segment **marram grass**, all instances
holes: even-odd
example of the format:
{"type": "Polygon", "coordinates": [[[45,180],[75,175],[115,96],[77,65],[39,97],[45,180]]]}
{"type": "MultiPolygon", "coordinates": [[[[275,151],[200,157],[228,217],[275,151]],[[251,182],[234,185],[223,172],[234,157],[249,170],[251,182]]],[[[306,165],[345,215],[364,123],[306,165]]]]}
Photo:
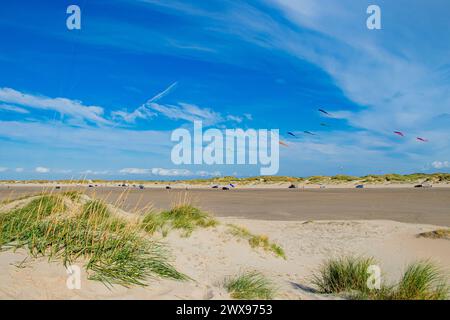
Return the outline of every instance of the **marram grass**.
{"type": "Polygon", "coordinates": [[[142,226],[148,233],[152,234],[157,231],[161,231],[163,235],[166,235],[170,229],[178,229],[183,231],[185,236],[189,236],[195,229],[199,227],[203,228],[216,226],[219,223],[207,213],[197,208],[190,205],[178,205],[170,209],[159,213],[149,212],[144,218],[142,222],[142,226]]]}
{"type": "Polygon", "coordinates": [[[429,261],[418,261],[410,264],[405,271],[398,283],[393,285],[389,285],[382,283],[380,289],[369,289],[367,285],[367,281],[369,277],[368,267],[374,263],[374,258],[350,257],[331,259],[326,262],[322,266],[317,273],[313,275],[313,283],[320,293],[326,293],[341,294],[347,297],[354,299],[389,300],[444,300],[449,298],[449,292],[448,277],[437,267],[429,261]]]}
{"type": "Polygon", "coordinates": [[[251,300],[257,299],[260,300],[269,300],[273,299],[276,293],[276,289],[272,282],[260,273],[255,271],[251,271],[232,277],[225,279],[224,286],[232,298],[236,299],[251,300]]]}
{"type": "Polygon", "coordinates": [[[350,257],[344,257],[336,259],[330,259],[323,264],[317,273],[313,275],[312,283],[316,286],[321,293],[339,293],[355,291],[364,292],[368,290],[367,285],[367,281],[369,277],[369,273],[367,271],[370,265],[374,264],[374,260],[372,258],[350,257]]]}
{"type": "Polygon", "coordinates": [[[185,279],[186,277],[173,268],[168,262],[168,252],[163,246],[142,236],[138,227],[112,215],[108,210],[105,204],[99,201],[90,201],[77,211],[68,213],[66,203],[67,197],[63,195],[43,195],[21,208],[0,215],[0,248],[5,249],[11,249],[26,248],[33,257],[47,256],[49,260],[61,260],[65,266],[78,261],[85,261],[89,279],[98,280],[108,285],[119,284],[125,286],[134,285],[145,285],[145,281],[148,277],[157,276],[178,279],[185,279]]]}
{"type": "Polygon", "coordinates": [[[251,233],[248,229],[233,224],[229,224],[230,233],[240,238],[246,239],[252,248],[261,248],[265,250],[265,251],[269,251],[275,254],[277,256],[286,259],[285,253],[282,247],[275,243],[269,241],[269,238],[265,235],[255,235],[251,233]]]}

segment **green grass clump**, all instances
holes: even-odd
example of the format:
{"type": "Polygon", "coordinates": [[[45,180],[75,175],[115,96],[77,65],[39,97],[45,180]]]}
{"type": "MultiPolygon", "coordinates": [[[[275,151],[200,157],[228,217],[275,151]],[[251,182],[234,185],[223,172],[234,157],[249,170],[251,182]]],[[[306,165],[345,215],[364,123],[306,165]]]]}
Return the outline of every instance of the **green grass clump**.
{"type": "Polygon", "coordinates": [[[251,300],[254,299],[269,300],[273,299],[276,293],[276,289],[270,280],[269,280],[260,273],[255,271],[252,271],[233,277],[226,279],[224,286],[229,293],[232,298],[237,299],[251,300]]]}
{"type": "Polygon", "coordinates": [[[265,235],[255,235],[251,233],[248,229],[238,226],[231,224],[227,225],[230,229],[230,233],[238,237],[248,240],[248,242],[252,248],[261,248],[267,251],[273,252],[277,256],[286,259],[285,253],[281,246],[278,245],[269,241],[269,238],[265,235]]]}
{"type": "Polygon", "coordinates": [[[407,268],[399,282],[395,285],[390,285],[382,284],[380,289],[369,289],[367,285],[367,281],[370,275],[368,271],[369,266],[374,264],[374,258],[366,258],[344,257],[346,258],[332,259],[327,261],[321,268],[318,273],[313,275],[313,283],[317,288],[320,293],[327,293],[342,294],[347,297],[353,299],[388,300],[443,300],[448,298],[449,294],[449,287],[447,283],[447,279],[440,270],[431,263],[427,261],[420,261],[410,264],[407,268]]]}
{"type": "Polygon", "coordinates": [[[440,229],[432,231],[421,233],[417,236],[421,237],[435,239],[445,239],[450,240],[450,229],[440,229]]]}
{"type": "Polygon", "coordinates": [[[359,179],[357,178],[359,177],[344,175],[336,175],[331,177],[331,181],[334,182],[340,183],[341,182],[351,182],[359,179]]]}
{"type": "Polygon", "coordinates": [[[441,270],[428,261],[421,261],[410,264],[407,268],[398,284],[387,297],[388,298],[396,300],[444,300],[448,298],[449,292],[449,287],[446,280],[441,271],[441,270]]]}
{"type": "Polygon", "coordinates": [[[144,285],[147,277],[158,276],[176,279],[185,279],[184,275],[175,270],[167,261],[168,252],[163,246],[142,236],[138,227],[120,219],[113,217],[102,202],[96,201],[87,202],[79,212],[67,213],[63,195],[46,195],[34,200],[22,208],[0,215],[0,248],[5,249],[11,249],[26,248],[33,257],[46,256],[51,260],[62,260],[65,266],[81,260],[86,263],[86,268],[89,279],[98,280],[108,285],[117,284],[128,286],[133,284],[144,285]]]}
{"type": "Polygon", "coordinates": [[[157,231],[161,231],[165,235],[167,234],[169,229],[179,229],[184,231],[184,235],[188,236],[198,227],[204,228],[216,226],[219,223],[207,213],[197,208],[190,205],[180,205],[172,208],[171,210],[163,211],[159,213],[149,212],[144,218],[142,222],[142,226],[148,233],[152,234],[157,231]]]}
{"type": "Polygon", "coordinates": [[[344,258],[332,259],[325,262],[320,269],[319,272],[313,275],[313,283],[321,293],[349,293],[353,291],[365,292],[368,290],[367,281],[370,275],[367,271],[370,265],[374,265],[374,260],[371,258],[349,257],[342,257],[344,258]]]}

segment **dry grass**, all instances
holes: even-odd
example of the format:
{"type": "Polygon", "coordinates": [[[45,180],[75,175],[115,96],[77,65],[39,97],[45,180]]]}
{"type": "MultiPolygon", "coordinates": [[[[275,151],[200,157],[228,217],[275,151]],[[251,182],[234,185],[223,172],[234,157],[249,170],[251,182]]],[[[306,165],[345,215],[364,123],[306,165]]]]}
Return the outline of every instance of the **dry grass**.
{"type": "Polygon", "coordinates": [[[66,266],[76,261],[84,262],[90,279],[101,281],[107,285],[118,284],[125,286],[134,285],[145,285],[145,280],[149,277],[157,276],[178,279],[185,279],[184,275],[175,270],[168,262],[168,251],[164,246],[143,236],[138,226],[116,217],[111,213],[103,202],[96,200],[89,201],[84,204],[74,205],[71,200],[79,198],[76,193],[68,194],[50,194],[41,196],[22,207],[0,215],[0,246],[3,250],[10,249],[26,248],[33,257],[46,256],[51,260],[60,260],[66,266]]]}
{"type": "Polygon", "coordinates": [[[270,242],[268,236],[264,235],[255,235],[251,233],[248,229],[232,224],[228,224],[229,229],[231,234],[240,238],[246,239],[252,248],[261,248],[267,251],[273,252],[277,256],[286,259],[285,253],[281,246],[274,243],[270,242]]]}
{"type": "Polygon", "coordinates": [[[450,240],[450,229],[440,229],[432,231],[421,233],[417,236],[420,237],[434,239],[443,239],[450,240]]]}

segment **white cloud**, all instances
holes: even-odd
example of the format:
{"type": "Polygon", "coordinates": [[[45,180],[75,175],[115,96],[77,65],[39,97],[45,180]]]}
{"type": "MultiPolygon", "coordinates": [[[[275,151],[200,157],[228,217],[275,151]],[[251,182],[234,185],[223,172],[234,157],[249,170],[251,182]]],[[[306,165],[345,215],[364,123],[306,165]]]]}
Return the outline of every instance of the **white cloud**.
{"type": "Polygon", "coordinates": [[[152,167],[151,172],[153,175],[164,176],[191,176],[192,174],[192,172],[186,169],[171,169],[157,168],[153,168],[152,167]]]}
{"type": "Polygon", "coordinates": [[[24,168],[19,168],[21,167],[15,169],[15,171],[19,173],[20,173],[24,171],[24,168]]]}
{"type": "Polygon", "coordinates": [[[1,110],[8,111],[18,113],[25,114],[29,113],[29,111],[23,108],[15,106],[8,104],[0,104],[0,112],[1,110]]]}
{"type": "Polygon", "coordinates": [[[197,175],[202,177],[215,176],[219,176],[222,174],[218,171],[210,172],[201,170],[194,173],[189,170],[185,169],[174,169],[154,168],[150,169],[140,168],[124,168],[119,171],[119,173],[126,174],[144,175],[149,174],[160,176],[192,176],[197,175]]]}
{"type": "Polygon", "coordinates": [[[238,116],[228,115],[227,115],[226,119],[232,121],[239,123],[241,123],[243,120],[243,118],[238,116]]]}
{"type": "Polygon", "coordinates": [[[119,173],[126,174],[151,174],[152,172],[152,170],[151,169],[133,168],[124,168],[119,171],[119,173]]]}
{"type": "Polygon", "coordinates": [[[8,168],[4,167],[0,167],[0,172],[4,172],[8,170],[8,168]]]}
{"type": "Polygon", "coordinates": [[[155,103],[151,103],[147,106],[168,118],[174,120],[198,121],[202,121],[206,125],[211,125],[224,121],[220,113],[215,112],[208,108],[201,108],[196,105],[184,103],[180,103],[177,105],[163,105],[155,103]]]}
{"type": "Polygon", "coordinates": [[[72,172],[72,170],[70,169],[57,169],[52,171],[55,173],[62,174],[67,174],[72,172]]]}
{"type": "Polygon", "coordinates": [[[170,138],[170,132],[150,130],[140,131],[121,129],[123,128],[99,127],[86,127],[78,128],[50,123],[22,122],[15,121],[0,121],[0,136],[12,139],[46,146],[50,145],[54,148],[66,148],[69,146],[73,148],[87,148],[93,150],[100,148],[102,149],[113,149],[123,151],[137,151],[142,152],[149,151],[160,154],[166,154],[172,145],[170,138]]]}
{"type": "Polygon", "coordinates": [[[35,170],[35,172],[40,173],[49,173],[50,171],[50,169],[49,168],[41,167],[36,167],[35,170]]]}
{"type": "Polygon", "coordinates": [[[98,171],[92,170],[86,170],[79,173],[82,173],[80,174],[89,175],[104,175],[109,174],[109,171],[107,170],[102,170],[98,171]]]}
{"type": "Polygon", "coordinates": [[[450,168],[450,162],[448,161],[434,161],[432,164],[432,166],[436,169],[450,168]]]}
{"type": "Polygon", "coordinates": [[[0,88],[0,101],[2,102],[14,104],[28,108],[44,110],[55,111],[62,115],[66,115],[75,118],[79,120],[83,120],[101,124],[111,124],[111,122],[103,117],[104,109],[98,106],[86,106],[81,101],[66,99],[68,98],[52,98],[44,96],[28,94],[9,88],[0,88]]]}
{"type": "Polygon", "coordinates": [[[212,125],[226,121],[242,122],[242,117],[231,115],[223,116],[218,112],[213,111],[209,108],[202,108],[196,105],[182,102],[175,104],[177,105],[155,103],[170,93],[176,86],[177,81],[163,91],[159,93],[138,108],[131,112],[122,110],[111,112],[113,119],[121,119],[126,122],[133,123],[138,119],[151,119],[158,115],[162,115],[172,120],[198,121],[202,121],[206,125],[212,125]]]}
{"type": "Polygon", "coordinates": [[[203,177],[216,177],[221,176],[221,172],[217,171],[212,172],[204,171],[198,171],[197,170],[196,175],[203,177]]]}

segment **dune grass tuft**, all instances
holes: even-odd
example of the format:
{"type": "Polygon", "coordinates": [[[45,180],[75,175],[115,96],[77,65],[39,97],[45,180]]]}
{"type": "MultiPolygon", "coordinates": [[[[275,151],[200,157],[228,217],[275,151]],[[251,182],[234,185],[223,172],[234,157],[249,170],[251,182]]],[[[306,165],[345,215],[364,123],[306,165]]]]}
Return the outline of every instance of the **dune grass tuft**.
{"type": "Polygon", "coordinates": [[[313,283],[318,289],[319,293],[327,293],[342,294],[352,299],[391,300],[440,300],[447,299],[449,294],[449,287],[447,283],[447,279],[443,274],[441,270],[428,261],[420,261],[412,263],[408,266],[399,282],[395,285],[391,285],[381,284],[380,289],[376,289],[370,290],[367,285],[367,281],[369,277],[368,268],[375,263],[373,258],[366,258],[344,257],[346,258],[332,259],[327,261],[321,268],[318,273],[313,275],[313,283]]]}
{"type": "Polygon", "coordinates": [[[273,299],[276,293],[276,289],[271,281],[266,278],[265,276],[260,273],[255,271],[250,271],[252,272],[247,272],[234,277],[227,278],[225,281],[224,286],[227,290],[232,298],[237,299],[251,300],[254,299],[269,300],[273,299]]]}
{"type": "Polygon", "coordinates": [[[420,237],[421,237],[433,239],[445,239],[450,240],[450,229],[439,229],[433,231],[421,233],[417,236],[420,237]]]}
{"type": "Polygon", "coordinates": [[[420,261],[410,264],[407,268],[397,286],[396,286],[388,297],[389,298],[397,300],[444,300],[448,298],[449,291],[449,287],[446,280],[447,280],[440,269],[428,261],[420,261]]]}
{"type": "Polygon", "coordinates": [[[374,260],[372,258],[352,257],[343,257],[336,259],[331,259],[325,262],[321,267],[318,273],[314,274],[312,282],[318,289],[322,293],[348,293],[354,291],[367,292],[367,281],[369,277],[367,271],[370,265],[374,264],[374,260]]]}
{"type": "Polygon", "coordinates": [[[89,201],[78,211],[67,213],[64,195],[44,195],[32,201],[24,207],[0,215],[0,248],[5,249],[26,248],[33,257],[46,256],[51,260],[61,260],[65,266],[78,261],[85,261],[89,279],[101,281],[107,285],[118,284],[125,286],[135,284],[144,286],[147,277],[157,276],[183,280],[185,276],[177,271],[167,262],[168,252],[161,244],[151,241],[140,234],[138,227],[116,217],[112,217],[105,204],[99,201],[89,201]]]}
{"type": "Polygon", "coordinates": [[[170,229],[179,229],[183,231],[185,236],[189,236],[197,227],[205,228],[215,226],[219,223],[207,213],[197,208],[190,205],[179,205],[173,207],[171,210],[163,211],[159,213],[149,212],[144,218],[142,222],[142,226],[148,233],[152,234],[160,230],[164,236],[167,234],[170,229]]]}
{"type": "Polygon", "coordinates": [[[265,235],[256,235],[252,234],[249,230],[243,227],[232,224],[227,224],[230,229],[230,233],[240,238],[246,239],[252,248],[261,248],[267,251],[273,252],[277,256],[286,259],[285,253],[282,247],[274,243],[270,242],[268,237],[265,235]]]}

